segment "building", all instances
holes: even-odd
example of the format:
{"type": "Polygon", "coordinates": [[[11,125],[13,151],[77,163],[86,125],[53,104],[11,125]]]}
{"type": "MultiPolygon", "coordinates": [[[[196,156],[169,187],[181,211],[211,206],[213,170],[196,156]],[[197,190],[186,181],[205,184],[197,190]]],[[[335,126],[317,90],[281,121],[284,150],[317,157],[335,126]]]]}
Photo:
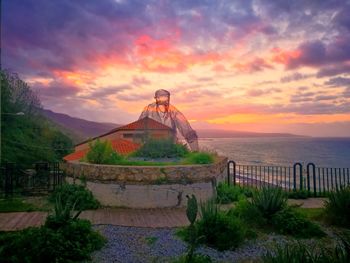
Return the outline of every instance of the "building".
{"type": "Polygon", "coordinates": [[[175,134],[173,130],[169,127],[148,117],[146,117],[141,119],[123,126],[119,127],[97,137],[87,140],[75,145],[75,151],[72,153],[62,158],[67,161],[78,161],[84,157],[89,150],[89,143],[94,141],[98,139],[102,141],[110,141],[114,150],[120,154],[125,155],[137,150],[142,144],[146,138],[171,138],[175,141],[175,134]]]}

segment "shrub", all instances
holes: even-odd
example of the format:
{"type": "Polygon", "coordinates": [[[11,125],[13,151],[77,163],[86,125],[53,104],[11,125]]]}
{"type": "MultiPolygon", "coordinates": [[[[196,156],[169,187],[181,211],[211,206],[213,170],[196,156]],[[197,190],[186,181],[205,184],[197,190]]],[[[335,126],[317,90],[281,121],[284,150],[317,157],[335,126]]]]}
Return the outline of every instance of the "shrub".
{"type": "Polygon", "coordinates": [[[306,190],[294,190],[290,192],[288,192],[288,198],[293,199],[307,199],[309,196],[309,192],[306,190]]]}
{"type": "Polygon", "coordinates": [[[241,188],[237,186],[233,186],[229,185],[226,183],[220,182],[217,187],[216,189],[217,191],[217,199],[218,203],[225,204],[231,203],[238,200],[242,195],[242,190],[241,188]]]}
{"type": "Polygon", "coordinates": [[[292,235],[298,237],[306,238],[315,237],[320,237],[325,235],[325,234],[318,225],[309,220],[302,214],[294,209],[290,207],[286,207],[272,216],[272,224],[280,233],[285,234],[292,235]]]}
{"type": "Polygon", "coordinates": [[[79,210],[96,209],[100,206],[99,202],[95,198],[90,190],[88,190],[85,186],[76,184],[68,184],[68,183],[62,185],[55,189],[55,191],[49,196],[49,200],[51,203],[55,203],[57,199],[57,198],[59,194],[62,202],[63,202],[63,206],[68,203],[73,203],[76,201],[75,209],[79,210]]]}
{"type": "Polygon", "coordinates": [[[201,219],[196,223],[196,227],[198,232],[198,236],[204,236],[200,241],[206,244],[219,250],[224,250],[237,247],[244,239],[246,232],[245,226],[243,224],[239,219],[240,218],[230,216],[227,214],[219,211],[214,199],[200,205],[201,219]]]}
{"type": "Polygon", "coordinates": [[[176,263],[211,263],[212,261],[210,257],[206,255],[196,254],[195,254],[190,262],[189,260],[188,262],[186,254],[171,262],[176,263]]]}
{"type": "Polygon", "coordinates": [[[87,260],[90,259],[90,253],[95,250],[102,248],[105,242],[104,238],[98,233],[92,230],[90,222],[86,220],[76,220],[57,230],[54,230],[45,226],[38,228],[33,227],[20,231],[0,236],[0,257],[3,263],[11,262],[15,262],[19,263],[23,262],[67,262],[87,260]]]}
{"type": "Polygon", "coordinates": [[[321,254],[313,248],[313,250],[309,250],[309,249],[305,244],[301,243],[290,242],[286,244],[278,244],[272,249],[267,250],[267,252],[263,255],[262,260],[265,263],[310,263],[323,262],[325,263],[329,261],[323,261],[323,258],[321,254]]]}
{"type": "Polygon", "coordinates": [[[74,212],[77,200],[63,204],[60,193],[56,198],[54,213],[50,215],[46,218],[45,225],[39,228],[29,228],[10,235],[0,236],[0,258],[5,262],[67,262],[87,260],[90,259],[90,253],[95,250],[102,248],[106,240],[97,232],[93,231],[91,224],[88,220],[77,219],[82,210],[74,212]]]}
{"type": "Polygon", "coordinates": [[[59,229],[59,228],[68,224],[72,221],[78,218],[78,217],[82,211],[83,210],[79,210],[76,212],[74,212],[76,204],[77,204],[77,200],[70,202],[71,201],[66,202],[63,204],[60,193],[56,197],[56,199],[54,209],[54,213],[49,215],[46,219],[45,223],[45,227],[46,226],[53,229],[59,229]]]}
{"type": "Polygon", "coordinates": [[[334,192],[331,192],[328,197],[328,201],[325,202],[325,214],[329,222],[333,224],[350,228],[350,186],[349,186],[345,188],[341,188],[341,189],[334,192]]]}
{"type": "Polygon", "coordinates": [[[287,204],[287,198],[285,194],[281,188],[264,187],[259,191],[254,193],[252,197],[252,204],[260,210],[264,217],[268,219],[272,217],[275,213],[283,209],[287,204]]]}
{"type": "Polygon", "coordinates": [[[209,164],[214,162],[214,157],[211,153],[203,152],[191,152],[186,159],[186,162],[193,164],[209,164]]]}
{"type": "Polygon", "coordinates": [[[86,155],[84,159],[85,160],[90,163],[99,164],[116,164],[123,159],[123,157],[113,150],[111,143],[108,141],[101,141],[98,139],[93,143],[89,143],[90,150],[89,151],[86,155]]]}
{"type": "Polygon", "coordinates": [[[183,157],[189,152],[185,145],[176,143],[175,144],[171,138],[167,139],[148,139],[137,151],[132,154],[132,156],[150,158],[166,158],[183,157]]]}
{"type": "Polygon", "coordinates": [[[236,204],[235,207],[229,210],[229,215],[235,216],[241,219],[242,221],[254,226],[263,226],[267,224],[267,221],[263,216],[262,212],[255,206],[250,202],[247,199],[243,198],[244,199],[240,199],[236,204]]]}
{"type": "Polygon", "coordinates": [[[310,244],[306,244],[299,242],[290,242],[282,245],[280,244],[275,245],[272,249],[269,248],[262,258],[262,262],[267,263],[297,263],[301,262],[306,263],[326,263],[330,262],[335,263],[346,263],[350,262],[350,233],[345,231],[341,234],[337,234],[339,240],[331,246],[326,246],[323,244],[316,246],[310,246],[310,244]]]}

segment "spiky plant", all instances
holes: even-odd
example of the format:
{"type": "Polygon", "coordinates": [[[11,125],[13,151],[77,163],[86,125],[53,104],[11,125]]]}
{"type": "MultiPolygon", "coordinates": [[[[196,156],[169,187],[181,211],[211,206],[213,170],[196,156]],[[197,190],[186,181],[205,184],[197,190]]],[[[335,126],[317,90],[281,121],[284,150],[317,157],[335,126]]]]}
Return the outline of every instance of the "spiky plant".
{"type": "Polygon", "coordinates": [[[187,217],[190,222],[190,224],[188,228],[189,234],[189,245],[188,252],[186,256],[186,262],[192,262],[196,248],[197,248],[198,244],[197,232],[194,225],[197,216],[198,210],[198,205],[196,197],[192,193],[191,197],[187,195],[187,204],[186,213],[187,217]]]}
{"type": "Polygon", "coordinates": [[[334,224],[346,227],[350,227],[350,188],[348,185],[348,187],[340,189],[330,193],[328,197],[328,201],[325,202],[325,213],[329,221],[334,224]]]}
{"type": "Polygon", "coordinates": [[[281,188],[277,187],[263,187],[261,190],[253,194],[252,199],[252,204],[259,209],[265,218],[270,218],[277,212],[283,209],[287,204],[287,197],[286,195],[281,188]]]}
{"type": "Polygon", "coordinates": [[[76,220],[81,213],[82,211],[81,209],[76,211],[76,206],[78,202],[77,198],[74,202],[69,201],[65,203],[63,203],[62,199],[60,194],[58,194],[56,198],[56,200],[54,208],[54,213],[48,216],[46,220],[45,225],[46,226],[53,229],[57,229],[65,225],[74,220],[76,220]]]}

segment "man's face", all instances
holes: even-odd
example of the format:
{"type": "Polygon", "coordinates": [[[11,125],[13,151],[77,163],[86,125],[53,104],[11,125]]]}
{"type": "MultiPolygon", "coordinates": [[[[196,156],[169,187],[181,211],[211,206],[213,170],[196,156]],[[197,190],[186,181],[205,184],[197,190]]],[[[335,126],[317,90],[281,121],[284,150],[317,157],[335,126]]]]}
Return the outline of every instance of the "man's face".
{"type": "Polygon", "coordinates": [[[165,95],[163,95],[155,97],[156,101],[157,104],[162,105],[169,105],[170,97],[165,95]]]}

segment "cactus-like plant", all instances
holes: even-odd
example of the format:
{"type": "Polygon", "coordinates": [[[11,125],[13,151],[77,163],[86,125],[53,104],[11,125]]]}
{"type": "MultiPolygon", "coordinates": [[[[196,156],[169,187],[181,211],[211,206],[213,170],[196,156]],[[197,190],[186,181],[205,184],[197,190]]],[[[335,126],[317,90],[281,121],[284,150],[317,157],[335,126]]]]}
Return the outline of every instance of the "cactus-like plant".
{"type": "Polygon", "coordinates": [[[198,203],[196,197],[192,193],[191,197],[187,195],[187,206],[186,213],[187,217],[190,222],[190,224],[188,228],[189,234],[189,245],[188,252],[186,256],[185,261],[187,263],[192,263],[195,255],[195,251],[198,246],[200,238],[198,237],[196,228],[194,224],[197,217],[198,209],[198,203]]]}
{"type": "Polygon", "coordinates": [[[196,219],[198,211],[198,205],[196,197],[192,193],[192,196],[191,197],[187,195],[186,197],[188,198],[187,202],[187,206],[186,213],[187,217],[190,222],[191,225],[193,225],[196,219]]]}

